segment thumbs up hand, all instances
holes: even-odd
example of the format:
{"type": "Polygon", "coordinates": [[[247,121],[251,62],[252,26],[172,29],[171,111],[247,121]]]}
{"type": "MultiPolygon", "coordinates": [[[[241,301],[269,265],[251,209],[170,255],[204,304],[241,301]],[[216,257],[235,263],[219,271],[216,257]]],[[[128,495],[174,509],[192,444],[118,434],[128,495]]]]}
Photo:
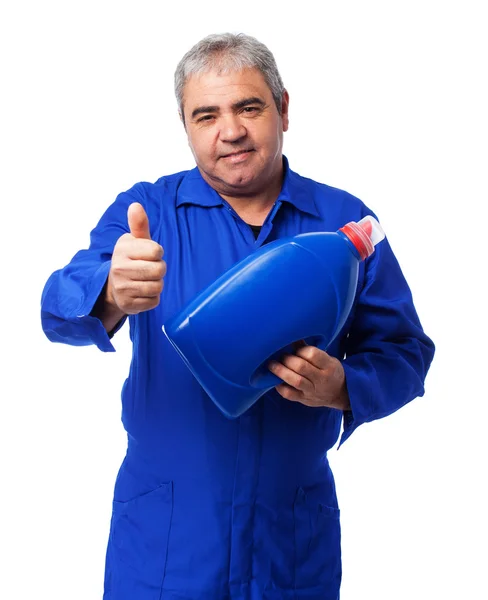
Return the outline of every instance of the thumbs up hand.
{"type": "Polygon", "coordinates": [[[163,258],[164,251],[161,245],[151,239],[148,218],[142,205],[138,203],[132,203],[128,210],[128,223],[130,231],[119,238],[114,248],[106,292],[105,303],[111,318],[103,321],[106,329],[110,330],[110,326],[116,324],[124,315],[133,314],[152,309],[159,304],[160,298],[164,283],[163,278],[166,273],[166,264],[163,258]]]}

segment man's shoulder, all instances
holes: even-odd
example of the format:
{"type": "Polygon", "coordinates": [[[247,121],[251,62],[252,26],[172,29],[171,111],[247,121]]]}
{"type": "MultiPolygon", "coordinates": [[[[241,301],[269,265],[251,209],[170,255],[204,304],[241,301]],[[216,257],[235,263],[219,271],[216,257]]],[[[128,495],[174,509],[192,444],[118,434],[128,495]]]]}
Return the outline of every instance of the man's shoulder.
{"type": "Polygon", "coordinates": [[[154,185],[161,185],[165,184],[170,185],[177,185],[184,179],[195,177],[199,176],[198,168],[194,167],[195,168],[183,170],[175,173],[165,175],[161,177],[155,181],[154,185]]]}
{"type": "Polygon", "coordinates": [[[143,180],[136,183],[118,195],[112,209],[125,216],[128,206],[133,202],[141,203],[147,214],[152,227],[157,228],[159,223],[164,223],[165,226],[174,221],[175,208],[178,195],[178,191],[185,180],[192,177],[194,169],[190,170],[186,170],[162,176],[154,181],[143,180]]]}
{"type": "Polygon", "coordinates": [[[350,196],[352,198],[358,199],[343,188],[336,187],[318,180],[300,174],[292,170],[291,173],[295,182],[302,187],[315,191],[320,194],[326,195],[332,197],[350,196]]]}
{"type": "Polygon", "coordinates": [[[191,177],[195,175],[195,169],[189,169],[170,174],[164,175],[152,182],[148,181],[141,181],[135,184],[129,191],[134,193],[153,194],[171,193],[176,191],[183,180],[191,177]]]}
{"type": "Polygon", "coordinates": [[[329,212],[331,208],[335,208],[338,212],[356,213],[359,215],[369,214],[372,212],[361,199],[347,190],[299,174],[295,172],[291,172],[293,183],[295,185],[314,199],[315,205],[320,212],[324,211],[329,212]]]}

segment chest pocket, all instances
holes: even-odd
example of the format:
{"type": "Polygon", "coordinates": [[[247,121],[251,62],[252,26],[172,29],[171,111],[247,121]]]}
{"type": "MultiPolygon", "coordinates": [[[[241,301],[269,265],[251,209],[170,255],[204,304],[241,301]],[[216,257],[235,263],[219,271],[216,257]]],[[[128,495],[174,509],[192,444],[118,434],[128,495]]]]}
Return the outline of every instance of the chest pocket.
{"type": "Polygon", "coordinates": [[[168,542],[173,510],[173,486],[171,482],[162,484],[158,488],[126,502],[114,501],[108,549],[104,600],[159,600],[164,579],[167,556],[168,542]]]}

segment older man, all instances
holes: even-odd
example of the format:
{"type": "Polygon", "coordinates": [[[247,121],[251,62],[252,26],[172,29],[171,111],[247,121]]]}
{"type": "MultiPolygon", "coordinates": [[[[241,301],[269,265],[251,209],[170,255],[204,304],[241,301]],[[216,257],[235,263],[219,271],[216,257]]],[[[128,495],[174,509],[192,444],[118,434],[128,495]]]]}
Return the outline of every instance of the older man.
{"type": "Polygon", "coordinates": [[[386,416],[424,392],[424,382],[435,348],[422,329],[406,282],[386,239],[361,267],[354,307],[342,330],[327,351],[304,345],[269,368],[284,381],[239,418],[230,421],[217,409],[166,339],[161,326],[196,294],[228,268],[269,241],[303,232],[332,231],[371,212],[361,201],[347,193],[307,179],[292,171],[282,153],[283,133],[287,131],[289,98],[269,49],[250,36],[225,34],[205,37],[184,56],[176,69],[175,88],[180,114],[197,167],[159,179],[155,184],[140,183],[118,196],[92,232],[90,247],[77,253],[67,266],[51,274],[42,297],[43,328],[50,340],[77,345],[95,344],[103,351],[114,350],[110,340],[128,316],[134,350],[129,374],[122,391],[123,423],[128,435],[127,452],[116,481],[106,567],[104,600],[292,600],[338,600],[341,577],[340,521],[333,477],[326,453],[336,443],[343,422],[342,444],[360,424],[386,416]]]}

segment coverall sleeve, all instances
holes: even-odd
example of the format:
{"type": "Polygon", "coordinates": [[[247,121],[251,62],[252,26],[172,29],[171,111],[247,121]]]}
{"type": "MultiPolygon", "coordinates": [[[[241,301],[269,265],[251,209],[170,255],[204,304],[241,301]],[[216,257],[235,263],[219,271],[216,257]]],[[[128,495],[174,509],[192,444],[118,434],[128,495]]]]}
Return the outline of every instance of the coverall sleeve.
{"type": "Polygon", "coordinates": [[[133,190],[120,194],[115,201],[106,211],[95,228],[91,231],[89,248],[78,251],[68,264],[51,275],[46,283],[42,293],[41,304],[41,321],[43,330],[49,340],[76,346],[95,344],[101,351],[115,351],[110,338],[123,325],[124,319],[117,325],[116,329],[108,334],[99,319],[90,315],[96,302],[104,287],[108,277],[114,247],[119,237],[129,231],[127,220],[127,209],[133,201],[144,202],[133,190]]]}
{"type": "Polygon", "coordinates": [[[424,332],[413,303],[411,292],[387,238],[377,245],[374,254],[367,260],[363,287],[360,293],[345,346],[345,357],[343,364],[351,406],[351,410],[344,413],[344,429],[340,442],[340,446],[359,425],[384,417],[394,412],[415,398],[424,395],[424,382],[434,354],[434,343],[424,332]]]}

